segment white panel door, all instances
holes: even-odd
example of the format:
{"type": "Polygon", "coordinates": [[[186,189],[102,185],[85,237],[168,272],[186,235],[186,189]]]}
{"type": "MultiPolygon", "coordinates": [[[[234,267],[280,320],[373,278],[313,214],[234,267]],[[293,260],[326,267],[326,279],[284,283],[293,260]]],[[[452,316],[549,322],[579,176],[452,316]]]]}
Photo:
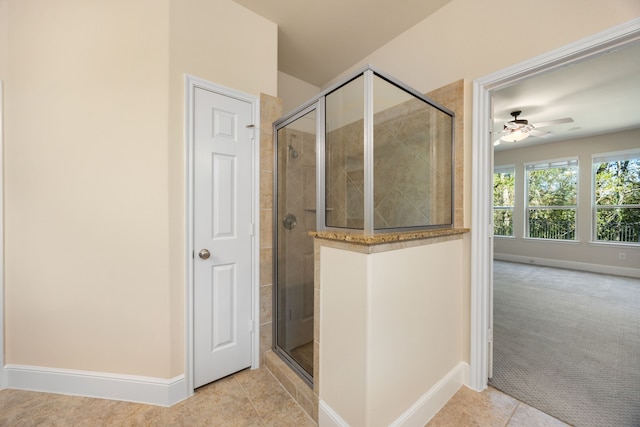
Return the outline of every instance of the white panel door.
{"type": "Polygon", "coordinates": [[[198,387],[251,366],[252,344],[252,294],[251,290],[252,270],[252,158],[253,130],[246,126],[252,124],[252,107],[251,103],[195,87],[194,101],[194,270],[194,387],[198,387]]]}

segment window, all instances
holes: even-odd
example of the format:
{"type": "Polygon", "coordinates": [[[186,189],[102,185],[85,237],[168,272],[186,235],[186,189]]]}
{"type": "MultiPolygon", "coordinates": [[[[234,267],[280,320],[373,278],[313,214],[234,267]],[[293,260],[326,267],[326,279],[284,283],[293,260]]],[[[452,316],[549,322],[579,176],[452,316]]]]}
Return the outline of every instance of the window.
{"type": "Polygon", "coordinates": [[[594,206],[593,210],[594,218],[594,241],[605,242],[615,242],[640,244],[640,150],[626,151],[601,155],[594,155],[593,160],[594,198],[594,206]]]}
{"type": "Polygon", "coordinates": [[[577,159],[553,161],[525,164],[527,189],[526,223],[527,227],[526,236],[532,238],[563,240],[576,240],[577,189],[578,163],[577,159]]]}
{"type": "Polygon", "coordinates": [[[499,166],[494,169],[493,182],[493,201],[494,208],[493,212],[494,222],[494,236],[513,236],[513,211],[515,195],[515,166],[499,166]]]}

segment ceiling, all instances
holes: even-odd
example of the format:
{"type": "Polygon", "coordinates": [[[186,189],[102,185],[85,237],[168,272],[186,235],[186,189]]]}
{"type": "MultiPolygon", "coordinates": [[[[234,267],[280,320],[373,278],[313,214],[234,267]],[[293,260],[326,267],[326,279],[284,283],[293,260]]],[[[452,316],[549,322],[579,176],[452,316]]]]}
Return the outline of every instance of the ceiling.
{"type": "Polygon", "coordinates": [[[321,87],[354,64],[391,40],[425,19],[451,0],[254,0],[233,0],[278,25],[278,70],[316,86],[321,87]]]}
{"type": "Polygon", "coordinates": [[[531,137],[515,143],[502,142],[495,147],[496,151],[565,140],[631,129],[640,128],[640,41],[620,49],[528,79],[506,88],[492,92],[494,111],[494,140],[500,136],[505,122],[512,120],[510,113],[515,110],[523,111],[518,119],[526,119],[532,124],[566,118],[572,118],[574,122],[538,128],[548,134],[544,137],[531,137]]]}
{"type": "MultiPolygon", "coordinates": [[[[498,151],[630,129],[640,128],[640,41],[632,45],[522,81],[503,89],[492,91],[494,106],[494,140],[500,136],[505,122],[512,120],[510,113],[515,110],[523,111],[519,118],[533,124],[571,117],[574,122],[538,128],[546,133],[545,137],[533,136],[516,143],[502,142],[494,148],[498,151]]],[[[320,87],[380,47],[437,11],[451,0],[262,0],[233,0],[239,4],[270,20],[278,25],[278,67],[280,71],[320,87]]]]}

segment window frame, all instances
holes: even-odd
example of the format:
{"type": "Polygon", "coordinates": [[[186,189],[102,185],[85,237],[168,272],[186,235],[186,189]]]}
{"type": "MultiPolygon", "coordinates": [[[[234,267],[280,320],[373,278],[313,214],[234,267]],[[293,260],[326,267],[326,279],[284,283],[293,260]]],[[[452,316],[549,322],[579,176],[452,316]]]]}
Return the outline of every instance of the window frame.
{"type": "Polygon", "coordinates": [[[505,173],[509,172],[512,173],[514,180],[513,188],[514,200],[513,204],[510,206],[496,206],[493,202],[492,214],[493,236],[501,238],[515,238],[515,220],[514,216],[515,206],[515,202],[517,189],[516,164],[508,164],[504,165],[494,166],[493,171],[492,180],[495,179],[495,175],[498,173],[505,173]],[[510,235],[495,234],[496,227],[495,226],[495,215],[496,209],[506,210],[510,210],[511,212],[512,227],[510,235]]]}
{"type": "Polygon", "coordinates": [[[524,224],[523,239],[537,240],[549,242],[574,243],[579,243],[578,233],[579,219],[580,169],[579,160],[578,155],[570,157],[560,158],[555,159],[534,161],[523,163],[524,169],[524,224]],[[546,166],[537,169],[550,169],[563,167],[563,163],[568,167],[575,167],[575,205],[529,206],[529,187],[530,185],[529,172],[532,166],[546,166]],[[543,237],[530,237],[530,213],[531,209],[544,210],[572,210],[574,213],[574,239],[562,239],[543,237]]]}
{"type": "Polygon", "coordinates": [[[629,246],[636,247],[640,246],[640,239],[636,242],[601,240],[598,239],[598,206],[603,207],[600,209],[617,209],[621,208],[634,209],[640,209],[640,204],[608,205],[596,205],[596,180],[597,164],[634,159],[640,160],[640,149],[630,149],[601,153],[593,153],[591,156],[591,243],[596,245],[617,246],[629,246]]]}

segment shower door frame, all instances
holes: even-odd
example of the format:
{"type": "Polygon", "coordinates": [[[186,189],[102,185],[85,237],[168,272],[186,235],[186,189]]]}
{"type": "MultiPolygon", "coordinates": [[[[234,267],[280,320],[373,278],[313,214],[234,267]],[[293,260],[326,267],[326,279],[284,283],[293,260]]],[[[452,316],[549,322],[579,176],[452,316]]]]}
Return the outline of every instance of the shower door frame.
{"type": "MultiPolygon", "coordinates": [[[[324,163],[324,107],[323,96],[316,98],[273,123],[273,136],[274,140],[273,161],[273,199],[272,250],[274,254],[272,261],[273,280],[272,293],[272,314],[273,318],[272,339],[272,349],[278,355],[308,384],[313,387],[315,371],[312,375],[305,370],[283,349],[278,346],[278,332],[279,328],[278,321],[278,247],[278,232],[279,220],[281,215],[278,209],[278,130],[279,130],[300,119],[315,110],[316,114],[316,158],[315,162],[316,174],[316,218],[315,230],[321,229],[323,218],[318,214],[324,207],[324,199],[320,191],[323,187],[324,170],[320,170],[319,165],[324,163]]],[[[314,308],[314,324],[316,314],[314,308]]],[[[314,358],[319,356],[314,353],[314,358]]],[[[318,338],[314,336],[313,341],[318,338]]]]}
{"type": "Polygon", "coordinates": [[[277,124],[279,128],[284,121],[289,123],[309,108],[315,105],[318,113],[317,142],[316,164],[317,170],[316,196],[317,207],[316,226],[318,231],[357,232],[369,235],[439,229],[453,226],[454,221],[455,179],[455,167],[452,166],[450,174],[451,182],[451,189],[450,224],[443,224],[425,225],[379,229],[374,228],[373,208],[374,199],[373,190],[374,183],[373,174],[374,154],[373,145],[367,141],[373,141],[374,123],[373,117],[374,105],[373,80],[376,76],[396,87],[421,100],[432,107],[452,117],[451,128],[452,145],[451,150],[451,162],[455,165],[455,113],[451,110],[390,75],[369,64],[360,68],[321,92],[318,95],[274,123],[274,139],[277,124]],[[363,108],[365,112],[363,120],[364,130],[363,144],[365,176],[364,215],[364,228],[339,227],[326,225],[325,171],[326,167],[325,158],[325,136],[326,126],[325,97],[361,76],[365,77],[363,90],[364,102],[363,108]]]}

